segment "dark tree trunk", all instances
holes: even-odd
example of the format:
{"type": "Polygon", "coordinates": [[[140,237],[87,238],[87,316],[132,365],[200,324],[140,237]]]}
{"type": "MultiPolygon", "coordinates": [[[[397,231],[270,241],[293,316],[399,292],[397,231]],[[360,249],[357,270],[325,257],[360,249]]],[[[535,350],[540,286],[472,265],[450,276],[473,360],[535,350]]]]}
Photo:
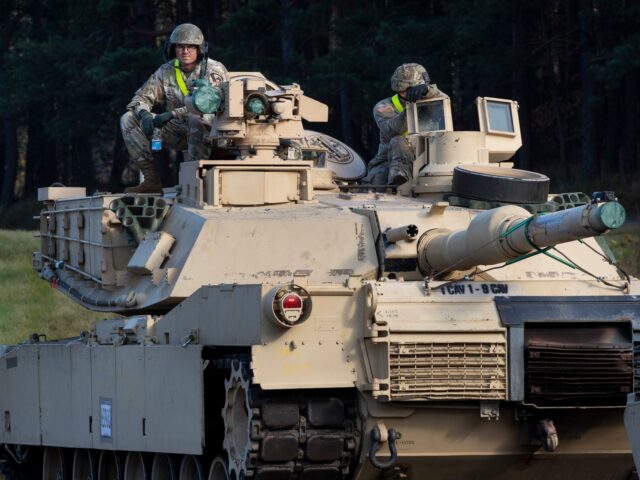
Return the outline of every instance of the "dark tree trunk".
{"type": "Polygon", "coordinates": [[[176,3],[176,24],[187,23],[185,22],[190,22],[192,14],[192,4],[191,0],[177,0],[176,3]]]}
{"type": "Polygon", "coordinates": [[[621,173],[623,178],[632,179],[631,175],[639,171],[640,169],[638,154],[638,103],[639,98],[638,91],[638,73],[634,71],[625,76],[623,87],[624,109],[623,113],[624,123],[622,154],[622,169],[621,173]]]}
{"type": "MultiPolygon", "coordinates": [[[[336,71],[335,76],[338,88],[338,100],[340,107],[339,113],[340,115],[340,127],[342,139],[346,144],[352,144],[353,136],[351,129],[351,109],[349,103],[349,91],[346,80],[343,72],[336,71]]],[[[329,52],[338,52],[342,47],[337,30],[337,25],[342,17],[342,8],[344,5],[338,2],[331,3],[331,15],[329,23],[329,52]]]]}
{"type": "Polygon", "coordinates": [[[512,27],[512,44],[514,51],[518,53],[519,62],[517,66],[514,70],[513,79],[513,95],[519,104],[519,113],[522,141],[522,146],[519,150],[516,157],[518,168],[527,170],[531,168],[530,139],[530,107],[528,81],[525,58],[526,54],[524,47],[525,43],[525,34],[524,9],[527,1],[519,0],[515,14],[515,20],[512,27]]]}
{"type": "Polygon", "coordinates": [[[581,174],[585,180],[593,178],[593,175],[597,174],[594,158],[593,127],[593,108],[592,104],[593,90],[593,77],[591,67],[592,29],[591,14],[590,12],[591,8],[590,2],[584,4],[579,14],[580,18],[580,76],[581,80],[580,91],[580,133],[581,155],[581,174]]]}
{"type": "Polygon", "coordinates": [[[46,173],[47,169],[46,162],[50,161],[46,151],[46,141],[43,123],[37,110],[35,107],[30,107],[28,111],[27,130],[27,137],[28,135],[26,154],[25,177],[24,194],[28,195],[37,191],[37,188],[49,185],[44,183],[47,179],[46,173]]]}
{"type": "Polygon", "coordinates": [[[351,112],[349,100],[349,91],[347,86],[343,80],[340,85],[340,113],[342,136],[342,140],[349,145],[353,145],[353,139],[351,125],[351,112]]]}
{"type": "Polygon", "coordinates": [[[339,6],[337,2],[332,2],[331,6],[329,23],[328,44],[329,50],[330,52],[338,50],[338,38],[336,30],[336,24],[339,18],[339,6]]]}
{"type": "Polygon", "coordinates": [[[280,0],[281,12],[280,16],[281,20],[280,40],[281,46],[281,59],[285,76],[289,76],[291,73],[291,69],[294,59],[294,52],[293,33],[292,29],[293,25],[290,10],[295,3],[295,0],[280,0]]]}
{"type": "Polygon", "coordinates": [[[41,167],[36,174],[36,187],[47,186],[56,181],[60,181],[60,174],[61,170],[60,165],[60,154],[57,142],[51,140],[47,140],[44,154],[40,163],[41,167]]]}
{"type": "Polygon", "coordinates": [[[177,24],[186,22],[196,24],[202,31],[207,41],[212,45],[214,38],[214,29],[217,23],[221,21],[220,15],[221,1],[199,1],[189,0],[185,2],[186,11],[186,19],[176,22],[177,24]]]}
{"type": "Polygon", "coordinates": [[[223,11],[222,2],[218,1],[213,1],[211,7],[212,11],[211,18],[211,25],[208,31],[208,35],[207,39],[209,42],[210,46],[216,46],[219,41],[217,27],[224,22],[223,15],[223,11]]]}
{"type": "Polygon", "coordinates": [[[620,124],[620,112],[624,110],[619,101],[620,94],[620,90],[607,92],[605,106],[605,116],[606,120],[604,153],[602,157],[601,174],[604,176],[609,174],[618,172],[620,167],[619,162],[620,124]]]}
{"type": "Polygon", "coordinates": [[[6,140],[4,135],[0,135],[0,152],[3,152],[2,157],[0,157],[0,187],[3,183],[4,179],[4,174],[6,158],[6,151],[5,140],[6,140]]]}
{"type": "Polygon", "coordinates": [[[451,104],[454,127],[463,123],[462,92],[462,88],[460,64],[456,47],[455,47],[450,61],[451,81],[451,104]]]}
{"type": "MultiPolygon", "coordinates": [[[[44,167],[43,163],[47,161],[45,153],[45,136],[41,105],[27,105],[27,139],[24,188],[23,194],[27,196],[35,193],[39,187],[49,185],[40,183],[42,179],[44,167]]],[[[31,41],[41,41],[46,33],[43,27],[42,6],[40,1],[36,0],[29,0],[26,4],[28,12],[32,22],[31,41]]]]}
{"type": "Polygon", "coordinates": [[[126,151],[120,129],[117,129],[116,140],[114,150],[114,154],[111,172],[110,187],[113,191],[121,191],[123,183],[122,180],[122,175],[125,169],[130,162],[127,150],[126,151]]]}
{"type": "Polygon", "coordinates": [[[65,183],[70,186],[86,186],[88,191],[94,191],[96,184],[96,179],[92,156],[91,137],[85,133],[81,132],[76,132],[73,141],[73,147],[71,153],[70,172],[67,173],[67,177],[65,183]]]}
{"type": "Polygon", "coordinates": [[[152,45],[156,38],[149,34],[155,31],[155,8],[152,0],[134,0],[130,5],[130,9],[131,19],[137,39],[137,44],[140,46],[147,46],[152,45]]]}
{"type": "Polygon", "coordinates": [[[4,120],[4,168],[2,186],[2,190],[0,193],[0,205],[6,206],[13,201],[15,194],[15,190],[18,167],[18,150],[17,123],[14,119],[8,118],[4,120]]]}
{"type": "Polygon", "coordinates": [[[554,41],[550,38],[545,18],[542,18],[543,38],[545,45],[545,54],[549,78],[549,90],[555,126],[556,134],[558,158],[565,181],[570,178],[570,172],[566,150],[566,129],[564,117],[562,109],[561,96],[559,90],[559,84],[561,79],[558,55],[554,41]]]}

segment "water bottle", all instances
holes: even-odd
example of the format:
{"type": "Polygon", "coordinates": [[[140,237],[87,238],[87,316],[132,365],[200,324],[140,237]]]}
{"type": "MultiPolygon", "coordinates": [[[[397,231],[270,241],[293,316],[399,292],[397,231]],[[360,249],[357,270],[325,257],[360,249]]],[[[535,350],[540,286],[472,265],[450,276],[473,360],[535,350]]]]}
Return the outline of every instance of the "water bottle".
{"type": "Polygon", "coordinates": [[[155,128],[153,132],[153,135],[151,141],[151,149],[153,152],[157,152],[162,150],[162,146],[161,129],[159,128],[155,128]]]}

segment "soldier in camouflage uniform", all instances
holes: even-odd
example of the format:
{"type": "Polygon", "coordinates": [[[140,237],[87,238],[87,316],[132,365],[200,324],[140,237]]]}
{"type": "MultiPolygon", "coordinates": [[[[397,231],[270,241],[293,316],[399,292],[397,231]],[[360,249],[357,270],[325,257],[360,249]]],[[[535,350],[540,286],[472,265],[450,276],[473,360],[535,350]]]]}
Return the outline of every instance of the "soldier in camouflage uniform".
{"type": "Polygon", "coordinates": [[[445,95],[440,92],[435,84],[430,84],[429,76],[424,66],[414,63],[409,63],[398,66],[391,78],[391,89],[397,93],[393,96],[382,100],[376,104],[373,110],[373,115],[380,131],[380,142],[377,155],[368,163],[368,174],[363,180],[368,183],[380,185],[388,184],[399,185],[412,179],[415,156],[414,150],[406,136],[407,126],[404,108],[407,102],[415,102],[424,98],[431,98],[445,95]]]}
{"type": "Polygon", "coordinates": [[[188,150],[188,160],[208,158],[211,152],[211,146],[204,141],[210,126],[205,118],[188,112],[184,103],[185,98],[197,80],[206,78],[213,86],[227,80],[227,71],[223,64],[205,57],[205,43],[203,34],[197,26],[190,24],[181,24],[174,29],[169,40],[166,56],[172,60],[160,66],[136,93],[127,107],[127,111],[121,118],[120,124],[125,144],[128,150],[131,160],[137,164],[144,176],[144,180],[140,185],[126,189],[126,193],[161,193],[161,184],[159,176],[154,166],[150,144],[150,140],[155,128],[160,128],[163,146],[179,150],[188,150]],[[155,105],[161,105],[165,112],[155,115],[150,112],[155,105]]]}

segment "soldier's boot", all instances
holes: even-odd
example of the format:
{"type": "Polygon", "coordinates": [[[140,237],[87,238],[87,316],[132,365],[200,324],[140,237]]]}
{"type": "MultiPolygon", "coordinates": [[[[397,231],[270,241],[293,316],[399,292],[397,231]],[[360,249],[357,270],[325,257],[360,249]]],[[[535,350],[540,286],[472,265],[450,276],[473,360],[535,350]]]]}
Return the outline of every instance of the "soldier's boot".
{"type": "Polygon", "coordinates": [[[155,167],[154,163],[151,159],[141,158],[135,161],[144,177],[143,182],[136,186],[126,188],[124,192],[128,194],[135,194],[142,193],[149,194],[162,193],[162,187],[160,177],[155,167]]]}
{"type": "Polygon", "coordinates": [[[390,185],[394,185],[398,186],[412,179],[412,173],[409,165],[405,162],[397,161],[393,162],[389,169],[388,181],[390,185]]]}

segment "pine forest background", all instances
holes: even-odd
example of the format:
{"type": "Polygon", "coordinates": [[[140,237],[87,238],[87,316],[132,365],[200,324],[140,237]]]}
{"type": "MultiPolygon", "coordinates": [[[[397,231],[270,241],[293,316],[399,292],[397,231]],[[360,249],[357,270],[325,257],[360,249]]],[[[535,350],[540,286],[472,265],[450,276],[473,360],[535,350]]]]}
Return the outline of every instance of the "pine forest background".
{"type": "MultiPolygon", "coordinates": [[[[370,114],[374,103],[390,94],[389,77],[397,65],[406,61],[425,64],[434,82],[452,98],[455,129],[477,129],[474,99],[478,95],[517,99],[519,103],[524,146],[516,156],[516,167],[537,170],[552,177],[552,191],[615,189],[631,215],[639,214],[640,123],[640,2],[628,0],[394,0],[0,0],[0,123],[0,210],[7,213],[17,201],[32,198],[38,187],[58,182],[71,186],[87,185],[89,191],[121,191],[124,182],[135,180],[126,168],[128,161],[118,127],[119,118],[134,92],[163,61],[163,44],[174,26],[185,21],[200,25],[210,45],[209,56],[224,63],[230,71],[260,71],[277,83],[300,83],[307,94],[330,105],[330,123],[310,125],[350,144],[368,161],[377,149],[377,130],[370,114]]],[[[166,153],[163,176],[173,180],[179,156],[166,153]]]]}

